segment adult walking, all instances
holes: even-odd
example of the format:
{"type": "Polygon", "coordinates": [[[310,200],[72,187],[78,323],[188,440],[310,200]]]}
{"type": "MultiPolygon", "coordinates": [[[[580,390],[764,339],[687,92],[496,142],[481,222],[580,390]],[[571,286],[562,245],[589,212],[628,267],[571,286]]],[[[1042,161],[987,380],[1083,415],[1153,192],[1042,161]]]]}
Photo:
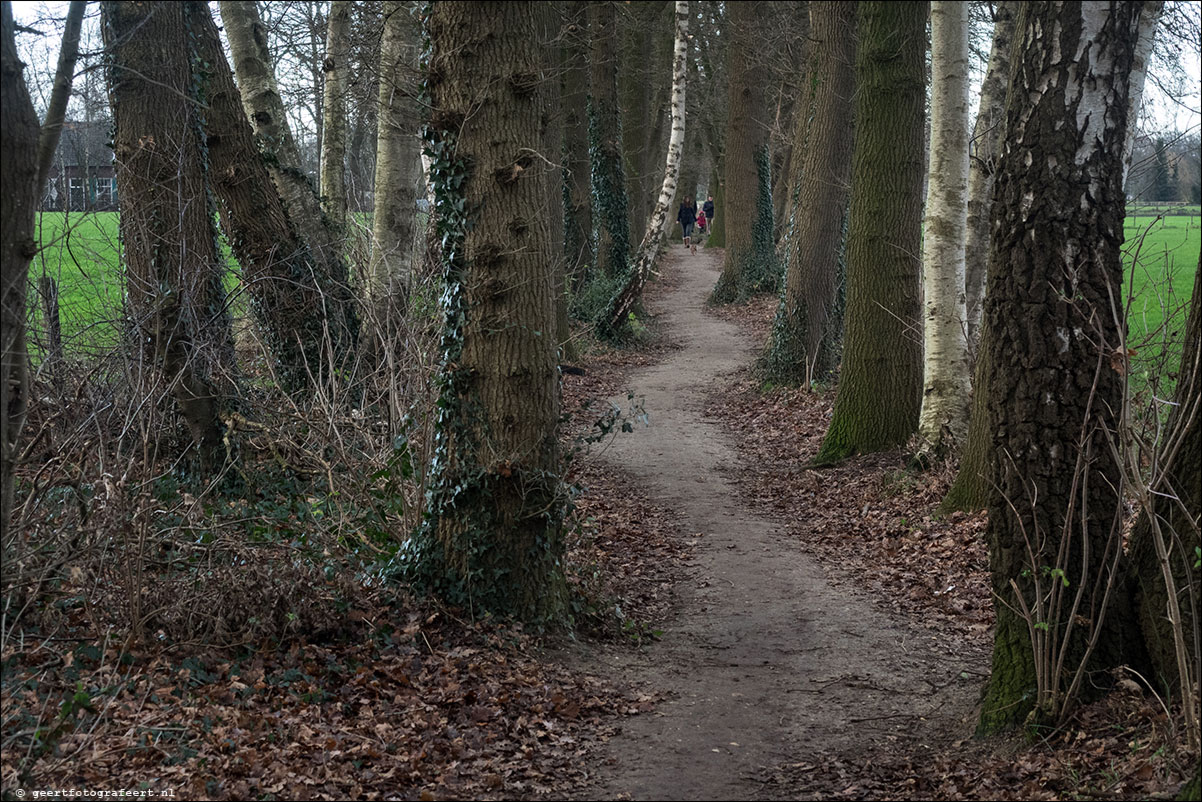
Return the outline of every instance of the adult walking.
{"type": "Polygon", "coordinates": [[[692,231],[696,221],[697,211],[696,205],[694,200],[691,196],[687,196],[681,204],[678,213],[678,221],[682,227],[682,234],[684,247],[688,248],[693,247],[691,239],[692,231]]]}

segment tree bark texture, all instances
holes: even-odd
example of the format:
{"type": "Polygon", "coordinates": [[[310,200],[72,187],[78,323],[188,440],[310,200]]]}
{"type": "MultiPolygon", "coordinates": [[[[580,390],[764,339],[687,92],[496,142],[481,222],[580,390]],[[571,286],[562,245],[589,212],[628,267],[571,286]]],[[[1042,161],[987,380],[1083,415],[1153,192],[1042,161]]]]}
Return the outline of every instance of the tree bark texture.
{"type": "Polygon", "coordinates": [[[922,393],[921,309],[919,304],[925,102],[926,3],[863,2],[859,6],[855,117],[856,135],[852,159],[852,189],[848,227],[846,323],[842,367],[831,423],[815,461],[827,464],[855,454],[878,451],[903,445],[916,429],[922,393]]]}
{"type": "Polygon", "coordinates": [[[563,82],[561,100],[564,130],[564,161],[566,170],[565,201],[565,251],[568,261],[568,272],[575,288],[584,266],[593,264],[593,221],[590,179],[588,98],[589,87],[587,3],[578,0],[567,3],[564,37],[561,45],[564,61],[563,82]]]}
{"type": "Polygon", "coordinates": [[[1168,477],[1167,487],[1160,489],[1165,495],[1155,497],[1150,509],[1144,510],[1131,535],[1129,549],[1136,606],[1145,642],[1161,688],[1171,696],[1181,696],[1176,648],[1170,620],[1167,588],[1160,555],[1151,538],[1157,537],[1150,517],[1154,515],[1167,546],[1165,555],[1177,589],[1177,613],[1183,624],[1186,658],[1198,666],[1199,597],[1200,579],[1195,549],[1199,547],[1199,521],[1202,509],[1202,411],[1199,407],[1202,378],[1199,362],[1202,344],[1202,262],[1200,258],[1187,322],[1174,402],[1161,446],[1161,460],[1152,468],[1168,477]],[[1180,438],[1175,454],[1168,454],[1165,444],[1180,438]]]}
{"type": "Polygon", "coordinates": [[[314,256],[318,268],[315,279],[323,294],[323,304],[312,312],[320,316],[329,340],[334,364],[340,367],[350,360],[357,342],[359,326],[357,312],[349,285],[347,265],[342,255],[342,234],[323,212],[316,190],[300,168],[300,155],[288,125],[284,107],[275,78],[267,45],[267,33],[252,0],[223,0],[220,6],[244,108],[253,126],[261,155],[295,228],[314,256]]]}
{"type": "Polygon", "coordinates": [[[1141,9],[1139,38],[1134,57],[1130,80],[1128,132],[1124,146],[1123,168],[1124,172],[1124,187],[1126,191],[1126,179],[1130,172],[1132,155],[1141,117],[1145,84],[1147,76],[1148,60],[1152,52],[1156,32],[1164,7],[1164,0],[1147,0],[1141,9]]]}
{"type": "Polygon", "coordinates": [[[954,0],[935,0],[931,3],[932,57],[931,139],[923,246],[924,314],[924,387],[919,422],[920,458],[940,461],[953,453],[965,439],[969,422],[970,383],[965,294],[965,247],[969,161],[968,6],[954,0]]]}
{"type": "Polygon", "coordinates": [[[577,356],[571,338],[568,310],[567,279],[567,260],[565,254],[565,211],[563,190],[565,177],[561,155],[564,149],[561,110],[562,87],[560,78],[561,56],[559,47],[564,27],[562,3],[548,2],[538,6],[539,45],[538,50],[542,57],[542,112],[540,123],[543,157],[534,168],[546,173],[544,183],[547,193],[544,206],[550,237],[549,268],[555,315],[555,342],[560,356],[568,361],[577,356]]]}
{"type": "MultiPolygon", "coordinates": [[[[728,303],[738,297],[744,288],[745,274],[756,271],[754,261],[763,255],[755,250],[755,227],[761,212],[761,174],[756,162],[769,143],[765,103],[767,72],[757,55],[761,44],[758,39],[759,24],[766,14],[761,0],[731,3],[727,10],[730,35],[727,53],[728,117],[724,158],[725,228],[725,255],[722,272],[712,297],[713,302],[728,303]]],[[[771,196],[769,192],[767,213],[771,222],[771,196]]]]}
{"type": "Polygon", "coordinates": [[[0,164],[0,195],[3,199],[0,215],[0,529],[4,529],[4,564],[10,566],[9,542],[16,527],[11,517],[15,493],[14,472],[29,394],[28,357],[25,335],[28,267],[37,249],[34,233],[38,193],[37,153],[39,126],[23,74],[24,65],[19,59],[15,44],[15,28],[11,4],[6,0],[0,7],[0,132],[5,146],[0,164]]]}
{"type": "Polygon", "coordinates": [[[313,313],[323,307],[323,293],[317,277],[322,274],[310,249],[296,231],[255,144],[254,133],[242,109],[241,100],[208,5],[202,2],[185,3],[185,18],[199,57],[195,73],[207,104],[204,122],[212,185],[228,241],[242,269],[244,281],[258,328],[273,358],[276,377],[287,393],[312,389],[314,379],[324,374],[328,361],[323,357],[326,338],[321,315],[313,313]]]}
{"type": "Polygon", "coordinates": [[[345,167],[347,128],[347,102],[350,74],[350,44],[349,40],[351,7],[351,0],[331,0],[328,22],[325,56],[321,66],[324,75],[322,108],[323,120],[320,159],[320,185],[323,198],[322,206],[335,230],[345,235],[347,228],[347,201],[345,177],[345,167]]]}
{"type": "Polygon", "coordinates": [[[1011,49],[1018,4],[1015,0],[1000,0],[995,7],[994,29],[989,60],[980,92],[979,107],[973,131],[969,176],[965,257],[966,310],[970,351],[977,348],[988,264],[990,233],[990,213],[996,164],[1005,132],[1004,118],[1010,71],[1011,49]]]}
{"type": "Polygon", "coordinates": [[[627,191],[622,153],[622,127],[617,87],[617,23],[615,5],[612,0],[588,0],[590,93],[589,98],[589,136],[592,179],[592,196],[597,232],[596,266],[607,276],[614,277],[625,274],[628,263],[630,246],[627,191]]]}
{"type": "Polygon", "coordinates": [[[428,78],[432,118],[428,146],[434,153],[433,169],[445,275],[442,385],[426,530],[419,538],[416,572],[454,602],[529,620],[554,620],[562,613],[566,590],[562,572],[564,495],[558,450],[559,388],[549,263],[551,245],[545,210],[548,172],[541,167],[542,55],[530,44],[539,40],[537,3],[435,2],[427,22],[431,48],[428,78]]]}
{"type": "Polygon", "coordinates": [[[228,354],[232,352],[232,337],[214,221],[204,169],[207,159],[199,104],[196,99],[191,63],[195,56],[184,18],[183,3],[101,2],[102,30],[109,59],[108,84],[115,131],[114,150],[122,205],[119,227],[126,284],[126,309],[142,360],[160,371],[190,430],[204,470],[213,471],[224,462],[222,410],[225,403],[217,386],[228,354]]]}
{"type": "Polygon", "coordinates": [[[1107,668],[1126,656],[1121,632],[1131,619],[1108,607],[1104,582],[1116,559],[1122,516],[1121,477],[1107,447],[1120,405],[1121,381],[1111,362],[1118,344],[1123,227],[1122,158],[1127,112],[1127,84],[1137,32],[1140,2],[1027,4],[1020,13],[1003,152],[1000,157],[994,199],[992,248],[984,322],[988,335],[987,370],[996,489],[989,504],[988,538],[992,588],[998,600],[992,675],[986,687],[980,729],[986,733],[1017,726],[1048,700],[1037,697],[1037,658],[1044,643],[1064,643],[1065,661],[1045,667],[1043,687],[1068,693],[1072,673],[1085,660],[1090,629],[1101,629],[1089,668],[1107,668]],[[1017,610],[1024,604],[1031,610],[1030,623],[1017,610]]]}
{"type": "Polygon", "coordinates": [[[844,254],[844,222],[851,190],[851,161],[853,146],[853,95],[855,87],[856,7],[852,1],[810,4],[812,48],[810,63],[810,96],[803,99],[798,120],[799,145],[795,146],[797,203],[788,240],[785,285],[770,344],[762,367],[773,381],[791,384],[826,381],[837,367],[842,330],[841,276],[840,261],[844,254]]]}
{"type": "Polygon", "coordinates": [[[672,125],[665,163],[664,177],[656,205],[645,227],[645,234],[638,250],[630,276],[611,301],[601,330],[603,334],[616,335],[624,330],[630,314],[637,309],[641,301],[642,291],[652,271],[664,237],[666,221],[676,195],[683,146],[685,139],[689,3],[685,0],[676,0],[674,14],[675,43],[673,60],[672,125]]]}
{"type": "Polygon", "coordinates": [[[374,189],[373,244],[368,274],[368,297],[378,313],[387,316],[407,294],[413,279],[416,252],[415,221],[418,186],[421,172],[418,91],[418,53],[420,34],[417,20],[411,15],[408,2],[391,0],[384,5],[384,26],[380,57],[380,82],[378,99],[376,168],[374,189]]]}
{"type": "Polygon", "coordinates": [[[37,156],[38,174],[38,198],[44,192],[53,164],[53,158],[59,142],[69,100],[79,48],[80,33],[86,5],[85,0],[72,0],[68,8],[52,92],[40,133],[37,156]]]}

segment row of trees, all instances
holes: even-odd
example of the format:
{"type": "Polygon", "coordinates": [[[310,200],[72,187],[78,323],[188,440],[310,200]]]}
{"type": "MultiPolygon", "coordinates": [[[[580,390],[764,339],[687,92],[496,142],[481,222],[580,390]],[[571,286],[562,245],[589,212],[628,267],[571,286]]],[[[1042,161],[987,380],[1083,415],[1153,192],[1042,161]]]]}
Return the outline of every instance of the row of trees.
{"type": "MultiPolygon", "coordinates": [[[[831,422],[815,461],[820,466],[860,453],[908,446],[923,466],[965,453],[946,509],[988,507],[991,571],[997,611],[994,663],[980,726],[987,731],[1063,717],[1076,697],[1099,685],[1098,672],[1126,662],[1185,700],[1191,743],[1197,743],[1198,499],[1198,291],[1193,297],[1183,342],[1181,315],[1167,340],[1180,359],[1175,397],[1158,436],[1142,441],[1133,432],[1123,270],[1124,185],[1148,57],[1164,4],[995,4],[994,37],[975,127],[970,122],[967,82],[970,28],[967,3],[930,3],[930,156],[924,159],[928,4],[810,4],[809,90],[796,113],[793,159],[802,158],[787,193],[797,198],[779,246],[785,273],[780,309],[760,368],[774,381],[821,383],[840,371],[831,422]],[[1125,499],[1144,502],[1129,548],[1122,548],[1125,499]]],[[[750,209],[753,190],[729,182],[725,188],[731,226],[736,192],[750,209]]],[[[728,231],[728,271],[736,242],[728,231]]]]}
{"type": "MultiPolygon", "coordinates": [[[[441,357],[425,519],[419,531],[399,533],[403,572],[460,602],[540,621],[563,616],[562,533],[567,500],[557,443],[559,357],[569,348],[568,299],[607,336],[622,337],[653,265],[674,196],[713,188],[728,250],[715,301],[782,286],[780,309],[762,365],[775,380],[821,382],[840,372],[834,413],[817,462],[914,443],[921,464],[965,453],[953,504],[991,507],[989,536],[999,627],[983,726],[991,730],[1022,722],[1030,710],[1057,717],[1096,669],[1154,658],[1157,671],[1189,697],[1198,669],[1190,543],[1197,543],[1197,464],[1178,457],[1197,452],[1197,336],[1186,340],[1175,408],[1150,480],[1126,435],[1121,261],[1124,166],[1130,154],[1132,99],[1138,95],[1162,4],[996,4],[992,48],[972,138],[965,80],[969,27],[965,3],[931,5],[931,157],[926,159],[927,3],[487,3],[381,4],[377,47],[348,45],[348,24],[364,7],[335,1],[327,18],[321,106],[321,194],[306,173],[269,46],[272,37],[254,2],[221,2],[232,69],[207,4],[100,3],[122,200],[121,233],[129,338],[143,375],[185,420],[203,474],[216,477],[238,458],[229,426],[231,407],[249,408],[228,314],[214,211],[237,258],[278,388],[295,398],[350,399],[362,363],[390,364],[386,331],[404,317],[430,240],[439,275],[441,357]],[[367,267],[353,263],[345,184],[346,97],[363,52],[377,58],[371,116],[376,122],[375,212],[367,267]],[[1120,545],[1123,498],[1141,487],[1148,522],[1126,556],[1120,545]],[[429,238],[415,232],[419,127],[434,204],[429,238]],[[1151,498],[1174,500],[1154,516],[1151,498]]],[[[35,180],[5,158],[5,204],[4,519],[10,518],[22,409],[30,395],[22,331],[35,180]]],[[[5,2],[5,138],[15,146],[39,132],[15,56],[11,10],[5,2]]]]}

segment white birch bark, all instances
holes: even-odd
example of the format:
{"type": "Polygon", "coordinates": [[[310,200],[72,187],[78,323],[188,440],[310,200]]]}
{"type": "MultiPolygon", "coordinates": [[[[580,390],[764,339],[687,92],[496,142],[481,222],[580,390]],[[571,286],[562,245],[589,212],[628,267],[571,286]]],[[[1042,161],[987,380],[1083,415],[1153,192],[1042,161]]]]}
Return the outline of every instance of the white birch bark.
{"type": "Polygon", "coordinates": [[[965,272],[965,242],[967,207],[969,121],[967,4],[948,0],[936,0],[931,4],[932,60],[931,150],[923,254],[925,320],[924,331],[924,394],[919,423],[920,452],[939,459],[946,455],[967,431],[970,378],[966,332],[965,272]]]}
{"type": "Polygon", "coordinates": [[[658,199],[649,219],[644,236],[625,284],[614,296],[604,320],[604,328],[611,332],[617,332],[623,328],[628,315],[638,304],[645,284],[652,271],[665,235],[667,216],[676,195],[685,130],[685,100],[686,96],[689,6],[688,0],[676,0],[674,17],[675,37],[671,110],[672,124],[666,158],[664,177],[658,199]]]}
{"type": "Polygon", "coordinates": [[[347,210],[345,183],[345,164],[347,115],[346,109],[349,80],[349,35],[351,4],[350,0],[333,0],[328,21],[326,55],[322,65],[324,76],[323,101],[324,120],[320,156],[320,185],[323,196],[323,207],[332,222],[341,230],[345,229],[347,210]]]}
{"type": "Polygon", "coordinates": [[[965,280],[968,332],[970,350],[974,350],[978,342],[988,268],[990,241],[989,221],[995,169],[1005,131],[1004,121],[1010,70],[1010,54],[1018,7],[1014,0],[1001,0],[995,7],[991,53],[980,92],[979,107],[973,132],[968,191],[965,280]]]}
{"type": "Polygon", "coordinates": [[[1156,31],[1164,6],[1163,0],[1154,0],[1145,3],[1140,13],[1138,38],[1135,48],[1129,85],[1128,124],[1123,153],[1123,186],[1126,191],[1126,182],[1130,170],[1134,144],[1138,131],[1138,124],[1141,118],[1144,89],[1146,81],[1148,59],[1151,53],[1156,31]]]}
{"type": "Polygon", "coordinates": [[[369,271],[368,296],[374,301],[379,301],[396,291],[403,293],[410,284],[414,257],[414,228],[418,182],[421,166],[417,111],[417,29],[405,2],[391,0],[385,4],[385,23],[380,56],[380,83],[378,99],[377,164],[374,188],[373,243],[369,271]]]}

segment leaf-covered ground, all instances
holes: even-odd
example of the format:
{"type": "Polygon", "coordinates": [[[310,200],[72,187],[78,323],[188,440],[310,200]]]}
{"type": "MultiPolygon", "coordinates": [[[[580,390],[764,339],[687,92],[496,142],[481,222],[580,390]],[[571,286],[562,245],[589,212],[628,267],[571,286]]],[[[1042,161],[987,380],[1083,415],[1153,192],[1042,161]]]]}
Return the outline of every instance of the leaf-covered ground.
{"type": "MultiPolygon", "coordinates": [[[[940,517],[935,511],[954,474],[951,470],[922,474],[907,469],[907,454],[900,451],[854,458],[832,468],[814,469],[807,466],[821,443],[834,399],[834,388],[813,392],[787,388],[764,388],[749,369],[709,395],[706,414],[725,422],[737,441],[741,460],[733,472],[752,504],[777,512],[801,547],[821,561],[832,581],[869,593],[879,607],[903,614],[958,643],[964,654],[975,656],[984,682],[991,647],[992,605],[989,588],[984,513],[940,517]]],[[[971,737],[971,720],[962,733],[949,733],[940,748],[916,750],[904,742],[858,754],[840,754],[780,767],[773,780],[788,794],[806,798],[898,799],[1138,799],[1172,796],[1199,763],[1185,748],[1180,708],[1166,708],[1131,676],[1120,672],[1115,692],[1080,710],[1069,724],[1032,744],[1015,740],[980,741],[971,737]]],[[[767,342],[776,300],[761,295],[742,305],[713,309],[711,313],[738,323],[761,342],[767,342]]]]}

